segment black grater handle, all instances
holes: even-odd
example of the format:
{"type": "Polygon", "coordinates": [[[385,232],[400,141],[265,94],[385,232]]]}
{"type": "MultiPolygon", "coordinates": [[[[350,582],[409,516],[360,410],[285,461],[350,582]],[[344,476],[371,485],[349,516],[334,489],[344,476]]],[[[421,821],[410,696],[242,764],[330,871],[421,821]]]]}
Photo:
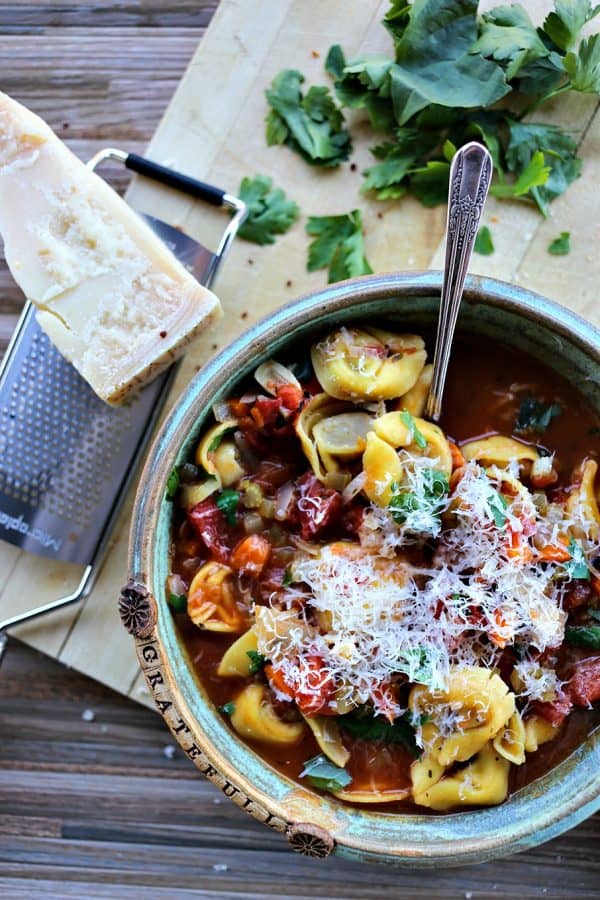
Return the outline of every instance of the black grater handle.
{"type": "Polygon", "coordinates": [[[215,206],[222,206],[224,202],[225,191],[189,176],[180,173],[154,162],[134,153],[129,153],[124,160],[125,166],[130,170],[188,194],[194,197],[199,198],[215,206]]]}

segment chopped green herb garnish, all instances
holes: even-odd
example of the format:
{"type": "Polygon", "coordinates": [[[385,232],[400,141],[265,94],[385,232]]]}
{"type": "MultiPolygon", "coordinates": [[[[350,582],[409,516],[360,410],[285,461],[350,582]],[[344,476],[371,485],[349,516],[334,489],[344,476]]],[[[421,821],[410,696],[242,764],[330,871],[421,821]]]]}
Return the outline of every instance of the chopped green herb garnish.
{"type": "Polygon", "coordinates": [[[313,786],[319,789],[334,792],[341,791],[351,783],[352,779],[348,772],[345,769],[334,764],[326,758],[322,753],[306,762],[302,771],[300,777],[306,777],[313,786]]]}
{"type": "Polygon", "coordinates": [[[314,85],[303,95],[301,89],[305,77],[297,70],[285,69],[274,78],[269,89],[265,92],[270,111],[266,120],[266,139],[268,145],[284,144],[299,154],[307,163],[324,167],[335,167],[348,158],[352,147],[350,135],[344,127],[344,117],[327,87],[314,85]]]}
{"type": "Polygon", "coordinates": [[[492,255],[495,250],[492,237],[491,232],[488,226],[482,226],[478,231],[474,247],[474,251],[479,254],[485,256],[492,255]]]}
{"type": "Polygon", "coordinates": [[[400,744],[404,746],[416,757],[420,754],[415,739],[415,729],[422,721],[413,722],[411,714],[407,713],[392,723],[382,716],[365,715],[358,711],[345,714],[336,718],[339,726],[355,737],[370,741],[377,741],[388,744],[400,744]]]}
{"type": "Polygon", "coordinates": [[[414,442],[419,449],[426,449],[427,445],[427,442],[424,436],[418,428],[414,417],[408,410],[404,409],[399,414],[401,419],[409,431],[411,442],[414,442]]]}
{"type": "Polygon", "coordinates": [[[328,268],[328,282],[332,283],[356,276],[373,273],[364,252],[361,211],[356,209],[345,215],[318,217],[310,216],[306,228],[307,233],[314,238],[309,247],[307,269],[312,272],[322,268],[328,268]]]}
{"type": "Polygon", "coordinates": [[[168,596],[168,602],[171,607],[176,614],[184,613],[187,609],[187,596],[183,594],[178,595],[171,592],[168,596]]]}
{"type": "Polygon", "coordinates": [[[526,398],[521,404],[516,418],[515,429],[518,432],[524,432],[533,431],[539,433],[544,433],[551,423],[552,419],[560,415],[562,410],[559,404],[546,404],[541,402],[534,398],[526,398]]]}
{"type": "Polygon", "coordinates": [[[229,701],[219,707],[219,711],[228,716],[231,716],[235,711],[235,705],[233,701],[229,701]]]}
{"type": "Polygon", "coordinates": [[[180,480],[178,470],[176,467],[171,472],[167,480],[166,489],[166,500],[172,500],[175,496],[179,487],[180,480]]]}
{"type": "Polygon", "coordinates": [[[586,580],[590,580],[590,573],[583,548],[580,543],[573,538],[569,540],[568,550],[571,555],[571,559],[564,563],[563,566],[568,575],[573,579],[586,580]]]}
{"type": "Polygon", "coordinates": [[[566,641],[571,645],[588,649],[600,650],[600,625],[593,626],[567,626],[565,630],[566,641]]]}
{"type": "Polygon", "coordinates": [[[548,246],[548,252],[552,255],[568,255],[571,249],[570,240],[570,232],[561,232],[560,236],[553,240],[548,246]]]}
{"type": "Polygon", "coordinates": [[[242,180],[238,194],[240,198],[246,205],[248,212],[247,217],[238,231],[239,236],[246,240],[262,245],[273,244],[275,240],[275,236],[287,232],[292,225],[298,218],[300,211],[299,206],[293,201],[288,199],[282,189],[272,187],[272,178],[262,175],[258,175],[253,178],[246,177],[242,180]]]}
{"type": "Polygon", "coordinates": [[[211,453],[216,451],[225,437],[235,432],[238,426],[232,426],[222,430],[217,434],[215,436],[211,442],[208,447],[208,452],[211,453]]]}
{"type": "Polygon", "coordinates": [[[235,526],[237,519],[237,512],[240,499],[240,494],[236,491],[228,489],[221,491],[215,501],[216,505],[224,514],[227,523],[231,526],[235,526]]]}
{"type": "Polygon", "coordinates": [[[256,651],[250,650],[245,652],[250,659],[249,674],[253,675],[259,672],[263,667],[267,660],[267,657],[256,651]]]}
{"type": "Polygon", "coordinates": [[[282,581],[282,586],[287,587],[291,585],[294,581],[294,579],[291,566],[288,566],[285,570],[282,581]]]}
{"type": "Polygon", "coordinates": [[[490,492],[489,505],[496,527],[500,528],[505,525],[507,518],[506,511],[508,507],[508,503],[502,494],[490,487],[490,492]]]}
{"type": "Polygon", "coordinates": [[[423,490],[420,496],[409,489],[404,489],[396,483],[392,484],[392,494],[388,507],[390,513],[395,522],[401,525],[406,522],[410,514],[419,511],[432,514],[439,508],[439,502],[449,493],[449,482],[444,473],[439,470],[426,468],[421,471],[423,482],[423,490]]]}

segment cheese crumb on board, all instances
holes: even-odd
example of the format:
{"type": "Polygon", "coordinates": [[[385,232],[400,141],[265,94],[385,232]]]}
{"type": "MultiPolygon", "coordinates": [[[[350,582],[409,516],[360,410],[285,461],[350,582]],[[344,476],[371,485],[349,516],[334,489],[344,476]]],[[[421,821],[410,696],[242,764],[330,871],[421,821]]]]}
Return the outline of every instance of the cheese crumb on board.
{"type": "Polygon", "coordinates": [[[0,232],[4,240],[6,260],[14,279],[37,308],[37,321],[63,355],[75,366],[101,399],[118,404],[169,366],[206,325],[222,314],[219,302],[213,293],[199,284],[135,212],[98,176],[88,169],[64,144],[43,120],[5,94],[0,94],[0,232]]]}

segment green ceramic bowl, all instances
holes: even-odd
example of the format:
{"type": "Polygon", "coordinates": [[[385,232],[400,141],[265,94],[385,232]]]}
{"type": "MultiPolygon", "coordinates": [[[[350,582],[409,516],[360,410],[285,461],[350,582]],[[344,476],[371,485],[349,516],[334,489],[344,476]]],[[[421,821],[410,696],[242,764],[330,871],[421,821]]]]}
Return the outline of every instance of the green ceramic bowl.
{"type": "MultiPolygon", "coordinates": [[[[432,327],[437,315],[441,283],[439,272],[378,275],[336,284],[288,305],[258,324],[219,354],[192,381],[155,440],[142,475],[134,509],[129,562],[131,579],[119,599],[123,622],[136,637],[138,656],[157,706],[189,758],[237,804],[274,829],[286,834],[295,850],[314,856],[333,854],[418,868],[479,862],[531,847],[572,827],[600,807],[600,733],[596,733],[550,773],[516,793],[502,806],[447,815],[395,814],[350,807],[301,787],[277,772],[229,731],[196,677],[165,599],[165,581],[168,574],[172,504],[165,500],[166,481],[174,466],[189,458],[215,401],[230,395],[242,377],[295,341],[306,345],[316,331],[358,320],[395,324],[407,331],[432,327]]],[[[600,396],[596,387],[600,361],[600,332],[565,309],[520,288],[489,279],[471,278],[467,284],[457,330],[494,336],[549,364],[585,393],[592,406],[600,413],[600,396]]]]}

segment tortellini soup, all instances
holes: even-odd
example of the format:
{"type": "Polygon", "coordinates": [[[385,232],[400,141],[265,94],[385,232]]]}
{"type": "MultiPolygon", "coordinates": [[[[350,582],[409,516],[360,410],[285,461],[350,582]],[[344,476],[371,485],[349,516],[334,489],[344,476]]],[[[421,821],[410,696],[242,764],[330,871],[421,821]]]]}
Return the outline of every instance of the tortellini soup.
{"type": "Polygon", "coordinates": [[[166,593],[204,686],[229,727],[270,763],[305,787],[331,794],[345,803],[442,812],[495,804],[563,759],[597,724],[594,703],[600,699],[600,526],[598,469],[600,424],[576,390],[536,361],[484,338],[457,341],[440,426],[427,421],[423,412],[432,374],[427,337],[361,323],[336,329],[288,358],[266,360],[232,397],[214,406],[191,458],[171,475],[168,500],[174,504],[173,552],[166,593]]]}

